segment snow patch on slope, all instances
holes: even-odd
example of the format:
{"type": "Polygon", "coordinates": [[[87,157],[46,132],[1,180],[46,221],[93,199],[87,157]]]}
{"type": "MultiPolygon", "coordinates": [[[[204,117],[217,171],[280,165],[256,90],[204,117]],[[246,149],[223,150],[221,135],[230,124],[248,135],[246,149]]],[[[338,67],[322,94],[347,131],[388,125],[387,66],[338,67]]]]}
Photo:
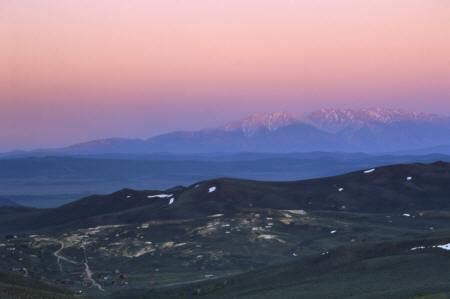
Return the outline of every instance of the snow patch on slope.
{"type": "Polygon", "coordinates": [[[254,134],[260,130],[275,131],[279,129],[290,125],[299,122],[299,120],[288,114],[283,112],[276,112],[272,113],[264,114],[260,113],[254,114],[243,119],[239,121],[233,122],[226,125],[222,128],[226,131],[241,131],[246,135],[250,136],[254,134]]]}
{"type": "Polygon", "coordinates": [[[147,198],[168,198],[173,196],[173,194],[159,194],[155,195],[148,195],[147,198]]]}

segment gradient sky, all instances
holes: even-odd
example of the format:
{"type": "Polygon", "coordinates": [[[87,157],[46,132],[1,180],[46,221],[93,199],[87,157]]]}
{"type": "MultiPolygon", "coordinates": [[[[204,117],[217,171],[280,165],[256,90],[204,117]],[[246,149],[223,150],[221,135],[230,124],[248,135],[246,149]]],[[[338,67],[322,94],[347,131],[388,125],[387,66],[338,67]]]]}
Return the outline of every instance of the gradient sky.
{"type": "Polygon", "coordinates": [[[317,108],[386,106],[450,114],[450,0],[148,0],[0,0],[0,150],[57,146],[98,138],[117,136],[144,137],[176,129],[193,129],[215,126],[254,112],[285,111],[300,115],[317,108]]]}

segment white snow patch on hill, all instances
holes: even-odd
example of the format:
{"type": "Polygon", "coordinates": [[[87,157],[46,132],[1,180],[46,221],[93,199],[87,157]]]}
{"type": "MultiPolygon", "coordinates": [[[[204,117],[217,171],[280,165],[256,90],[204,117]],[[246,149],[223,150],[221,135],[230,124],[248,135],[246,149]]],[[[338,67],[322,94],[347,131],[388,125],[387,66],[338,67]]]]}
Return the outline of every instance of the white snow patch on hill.
{"type": "Polygon", "coordinates": [[[216,214],[208,216],[208,218],[216,218],[221,217],[224,215],[222,214],[216,214]]]}
{"type": "Polygon", "coordinates": [[[446,244],[434,246],[435,247],[448,251],[450,251],[450,243],[449,243],[447,244],[446,244]]]}
{"type": "Polygon", "coordinates": [[[369,174],[375,172],[376,169],[374,167],[373,169],[365,170],[364,172],[365,174],[369,174]]]}
{"type": "Polygon", "coordinates": [[[418,247],[414,247],[409,250],[413,251],[418,250],[422,250],[426,248],[425,246],[416,246],[418,247]]]}
{"type": "Polygon", "coordinates": [[[148,195],[147,198],[168,198],[173,196],[173,194],[159,194],[155,195],[148,195]]]}

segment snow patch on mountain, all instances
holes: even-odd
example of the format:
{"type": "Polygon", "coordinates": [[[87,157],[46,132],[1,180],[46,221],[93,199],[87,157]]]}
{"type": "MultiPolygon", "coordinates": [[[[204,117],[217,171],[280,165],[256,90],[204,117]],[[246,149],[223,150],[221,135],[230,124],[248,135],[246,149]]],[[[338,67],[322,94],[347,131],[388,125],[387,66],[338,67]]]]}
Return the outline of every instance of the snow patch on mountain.
{"type": "Polygon", "coordinates": [[[300,122],[298,119],[285,112],[274,112],[265,114],[259,113],[251,115],[241,120],[229,123],[223,127],[223,130],[228,131],[240,131],[247,135],[254,135],[257,131],[264,130],[272,132],[284,127],[300,122]]]}

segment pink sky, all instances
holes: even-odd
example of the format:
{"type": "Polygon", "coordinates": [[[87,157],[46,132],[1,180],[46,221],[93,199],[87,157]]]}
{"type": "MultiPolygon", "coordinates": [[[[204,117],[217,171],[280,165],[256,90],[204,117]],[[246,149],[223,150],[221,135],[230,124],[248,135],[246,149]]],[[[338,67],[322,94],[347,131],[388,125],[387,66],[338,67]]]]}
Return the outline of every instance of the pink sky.
{"type": "Polygon", "coordinates": [[[6,0],[0,2],[0,150],[64,145],[90,139],[115,136],[144,137],[175,129],[193,129],[215,125],[255,112],[286,110],[299,115],[320,107],[386,106],[450,114],[450,1],[444,0],[214,0],[6,0]]]}

